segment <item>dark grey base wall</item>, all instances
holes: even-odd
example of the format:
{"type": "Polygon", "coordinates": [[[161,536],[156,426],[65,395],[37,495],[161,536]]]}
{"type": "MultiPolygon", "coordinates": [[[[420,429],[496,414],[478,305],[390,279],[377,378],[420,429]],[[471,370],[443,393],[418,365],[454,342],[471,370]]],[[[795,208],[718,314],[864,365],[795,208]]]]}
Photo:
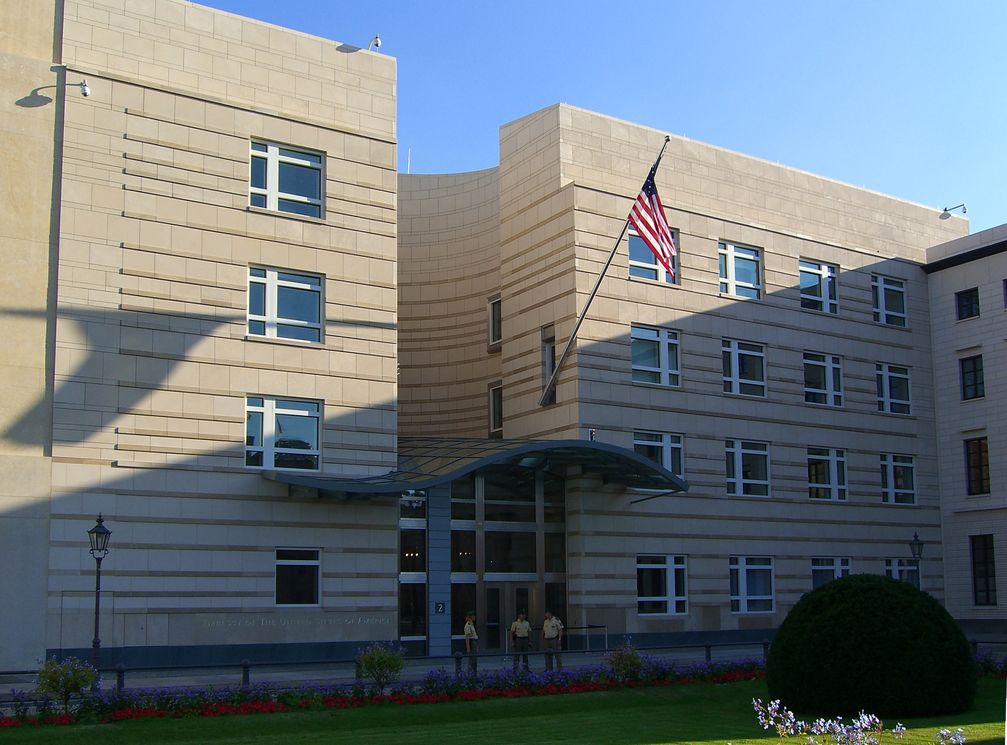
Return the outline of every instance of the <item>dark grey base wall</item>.
{"type": "MultiPolygon", "coordinates": [[[[341,662],[353,660],[359,650],[373,643],[372,641],[352,642],[212,645],[133,647],[116,647],[102,648],[99,668],[111,669],[120,664],[130,669],[169,667],[237,666],[247,659],[254,665],[284,663],[341,662]]],[[[47,649],[47,656],[59,658],[76,657],[90,662],[92,656],[92,648],[47,649]]]]}

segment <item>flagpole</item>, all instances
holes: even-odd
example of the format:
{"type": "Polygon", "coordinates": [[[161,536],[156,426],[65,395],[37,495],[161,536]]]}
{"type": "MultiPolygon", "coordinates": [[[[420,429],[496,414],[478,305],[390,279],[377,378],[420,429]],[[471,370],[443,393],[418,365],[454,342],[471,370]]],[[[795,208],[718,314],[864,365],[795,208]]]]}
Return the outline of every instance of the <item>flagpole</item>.
{"type": "MultiPolygon", "coordinates": [[[[556,386],[559,372],[564,362],[568,356],[589,308],[600,288],[601,283],[613,261],[617,251],[627,231],[629,224],[629,219],[627,215],[618,237],[598,278],[581,312],[578,317],[571,335],[564,348],[540,397],[539,405],[543,407],[556,386]]],[[[664,142],[651,170],[656,172],[671,136],[666,135],[664,142]]]]}

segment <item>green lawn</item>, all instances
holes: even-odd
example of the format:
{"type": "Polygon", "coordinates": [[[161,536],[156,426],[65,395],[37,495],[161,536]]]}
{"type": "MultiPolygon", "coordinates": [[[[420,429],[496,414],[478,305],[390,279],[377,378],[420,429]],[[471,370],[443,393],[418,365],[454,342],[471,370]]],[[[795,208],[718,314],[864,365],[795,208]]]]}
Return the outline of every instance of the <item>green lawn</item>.
{"type": "MultiPolygon", "coordinates": [[[[779,739],[759,729],[749,701],[754,697],[767,698],[763,681],[717,685],[710,684],[624,690],[611,692],[410,706],[383,705],[358,709],[282,714],[135,721],[116,724],[34,728],[0,731],[0,745],[11,743],[81,744],[202,745],[208,743],[242,745],[390,744],[425,745],[511,745],[515,743],[614,745],[651,745],[697,743],[745,745],[775,745],[779,739]]],[[[964,727],[969,745],[1004,743],[1004,681],[982,680],[976,708],[968,714],[931,720],[905,720],[910,732],[902,742],[911,745],[932,743],[936,729],[964,727]]],[[[804,745],[803,739],[794,739],[792,745],[804,745]]]]}

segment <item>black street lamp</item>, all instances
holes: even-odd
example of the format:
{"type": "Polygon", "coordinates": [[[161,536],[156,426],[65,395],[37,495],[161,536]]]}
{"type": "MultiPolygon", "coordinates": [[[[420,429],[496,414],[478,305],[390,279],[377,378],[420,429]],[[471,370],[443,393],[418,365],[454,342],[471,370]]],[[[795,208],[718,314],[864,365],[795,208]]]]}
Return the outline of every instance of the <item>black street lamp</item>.
{"type": "Polygon", "coordinates": [[[916,572],[917,580],[916,585],[917,589],[922,589],[922,579],[921,560],[925,543],[918,537],[918,533],[914,531],[914,537],[908,544],[913,558],[916,564],[916,572]]]}
{"type": "Polygon", "coordinates": [[[101,578],[101,563],[107,554],[111,531],[105,527],[100,513],[94,526],[88,532],[90,544],[90,552],[96,562],[95,604],[94,619],[94,636],[92,642],[92,665],[97,671],[99,664],[99,651],[100,647],[99,626],[101,578]]]}

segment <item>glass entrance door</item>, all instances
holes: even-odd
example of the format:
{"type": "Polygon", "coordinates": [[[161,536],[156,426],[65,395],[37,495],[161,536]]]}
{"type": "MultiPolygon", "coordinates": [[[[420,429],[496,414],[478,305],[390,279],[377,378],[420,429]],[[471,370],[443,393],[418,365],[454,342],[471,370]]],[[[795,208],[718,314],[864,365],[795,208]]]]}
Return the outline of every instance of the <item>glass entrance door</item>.
{"type": "Polygon", "coordinates": [[[485,632],[484,650],[503,652],[510,647],[507,637],[511,624],[516,618],[519,612],[525,613],[534,626],[539,613],[539,600],[535,585],[527,583],[487,583],[485,587],[485,612],[484,616],[485,632]]]}

